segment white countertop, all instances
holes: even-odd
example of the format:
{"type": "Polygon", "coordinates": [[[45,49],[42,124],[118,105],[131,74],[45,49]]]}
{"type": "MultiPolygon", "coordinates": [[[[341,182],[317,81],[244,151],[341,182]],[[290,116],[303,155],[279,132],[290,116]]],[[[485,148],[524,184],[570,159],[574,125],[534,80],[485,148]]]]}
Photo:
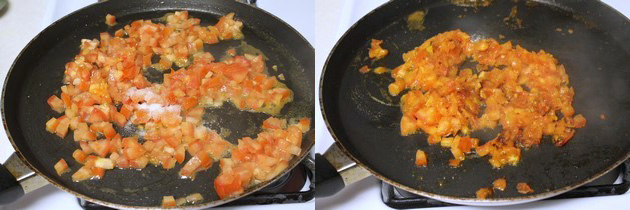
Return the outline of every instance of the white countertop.
{"type": "MultiPolygon", "coordinates": [[[[17,55],[28,42],[38,33],[54,21],[73,11],[95,2],[97,0],[9,0],[9,4],[4,8],[0,10],[0,77],[3,82],[7,72],[17,55]]],[[[315,0],[290,1],[286,0],[258,0],[258,6],[282,19],[301,33],[309,42],[313,43],[315,37],[314,20],[314,10],[315,0]]],[[[0,210],[5,209],[62,209],[66,210],[81,209],[78,205],[74,196],[49,185],[26,195],[19,200],[7,206],[0,206],[0,210]]],[[[274,205],[263,205],[236,207],[226,207],[220,209],[253,209],[257,210],[308,209],[314,209],[316,203],[312,200],[306,203],[274,205]]],[[[6,136],[4,129],[0,129],[0,161],[4,162],[14,151],[6,136]]]]}
{"type": "MultiPolygon", "coordinates": [[[[331,49],[344,32],[354,23],[370,11],[388,0],[316,0],[316,35],[315,39],[316,57],[316,81],[319,81],[322,67],[331,49]]],[[[318,209],[384,209],[388,208],[381,200],[381,190],[379,181],[374,176],[353,184],[345,188],[340,192],[332,197],[316,199],[316,205],[318,209]]],[[[608,196],[591,198],[569,199],[549,201],[542,201],[507,207],[470,207],[466,206],[448,207],[440,207],[435,209],[493,209],[526,209],[541,208],[564,209],[628,209],[630,198],[630,192],[617,196],[608,196]]],[[[334,142],[323,122],[318,103],[316,109],[316,141],[315,153],[323,153],[334,142]]],[[[630,2],[625,0],[603,0],[608,4],[624,14],[630,17],[630,2]]]]}

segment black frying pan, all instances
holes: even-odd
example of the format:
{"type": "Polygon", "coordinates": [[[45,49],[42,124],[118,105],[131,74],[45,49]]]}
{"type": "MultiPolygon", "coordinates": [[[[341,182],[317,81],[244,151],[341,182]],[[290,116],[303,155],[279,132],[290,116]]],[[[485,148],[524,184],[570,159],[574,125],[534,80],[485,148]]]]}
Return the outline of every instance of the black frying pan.
{"type": "MultiPolygon", "coordinates": [[[[325,156],[316,155],[317,172],[316,176],[317,196],[331,195],[354,180],[364,177],[367,173],[350,166],[355,163],[381,180],[408,191],[447,202],[476,205],[490,205],[511,204],[541,199],[573,189],[598,177],[617,166],[630,156],[630,23],[628,19],[602,2],[590,1],[494,1],[488,6],[455,5],[450,1],[417,1],[398,0],[388,2],[366,15],[347,31],[331,52],[323,70],[320,83],[320,100],[323,116],[336,142],[325,156]],[[423,133],[405,137],[400,135],[399,124],[401,113],[398,104],[400,97],[389,97],[386,86],[394,80],[388,75],[362,74],[357,70],[366,64],[371,67],[382,66],[392,68],[402,64],[402,54],[418,46],[428,38],[440,33],[458,28],[476,38],[494,38],[501,42],[510,41],[532,51],[544,50],[552,54],[565,66],[575,93],[573,108],[587,118],[587,125],[577,131],[574,137],[561,148],[555,147],[547,136],[541,144],[522,152],[521,162],[516,166],[506,166],[501,169],[492,169],[487,158],[467,158],[459,168],[450,168],[447,161],[452,158],[449,150],[436,145],[429,146],[423,133]],[[474,193],[481,187],[489,187],[494,179],[507,178],[508,188],[503,192],[496,192],[490,200],[477,200],[474,193]],[[389,56],[375,62],[366,59],[371,38],[384,40],[383,47],[389,50],[389,56]],[[408,15],[417,10],[426,11],[423,31],[408,30],[405,19],[408,15]],[[414,155],[417,148],[427,152],[429,164],[425,169],[414,166],[414,155]],[[522,19],[522,27],[503,21],[515,4],[518,9],[516,17],[522,19]],[[526,182],[536,191],[532,194],[522,195],[515,188],[516,182],[526,182]],[[600,120],[600,114],[605,114],[606,120],[600,120]],[[498,40],[502,34],[506,39],[498,40]]],[[[480,145],[491,138],[481,138],[480,145]]]]}
{"type": "MultiPolygon", "coordinates": [[[[278,71],[269,71],[272,75],[284,74],[287,84],[294,92],[294,101],[286,106],[278,116],[285,118],[300,117],[314,117],[314,49],[299,33],[278,18],[255,7],[229,0],[219,1],[197,0],[189,1],[125,0],[110,0],[83,8],[55,22],[34,38],[19,55],[9,72],[5,82],[2,98],[2,113],[5,128],[19,158],[29,168],[57,187],[77,196],[102,205],[120,208],[143,207],[160,207],[162,196],[172,195],[178,198],[194,193],[202,193],[204,202],[190,207],[207,207],[219,205],[238,198],[219,199],[214,188],[213,179],[220,173],[219,164],[214,164],[211,169],[199,173],[194,181],[177,178],[182,163],[169,171],[150,166],[141,171],[116,169],[108,171],[101,181],[72,182],[70,174],[56,175],[53,165],[62,157],[66,160],[74,172],[81,166],[72,159],[72,152],[79,146],[69,137],[63,140],[44,130],[45,122],[51,117],[58,115],[47,106],[46,99],[54,93],[58,95],[62,81],[65,63],[70,62],[79,51],[80,40],[84,38],[97,38],[100,32],[107,31],[111,33],[134,20],[141,19],[157,19],[169,12],[188,9],[190,16],[202,19],[202,25],[215,24],[220,16],[235,12],[236,18],[244,23],[245,42],[250,45],[261,50],[268,57],[267,64],[270,70],[272,65],[277,65],[278,71]],[[111,28],[104,24],[104,18],[109,12],[117,17],[118,25],[111,28]]],[[[227,128],[233,132],[226,138],[233,143],[243,136],[254,136],[261,131],[260,125],[269,115],[238,111],[230,103],[218,109],[207,109],[204,118],[211,122],[205,125],[212,129],[227,128]]],[[[18,197],[24,192],[4,166],[0,168],[0,199],[5,203],[18,197]]],[[[302,145],[302,154],[290,161],[287,171],[291,169],[307,155],[314,143],[314,136],[312,132],[305,136],[302,145]]],[[[241,41],[225,41],[218,44],[204,46],[217,57],[221,57],[227,48],[239,46],[241,41]]],[[[274,179],[247,189],[243,196],[261,189],[274,179]]],[[[9,168],[14,175],[16,168],[9,168]]],[[[22,187],[29,185],[22,182],[22,187]]]]}

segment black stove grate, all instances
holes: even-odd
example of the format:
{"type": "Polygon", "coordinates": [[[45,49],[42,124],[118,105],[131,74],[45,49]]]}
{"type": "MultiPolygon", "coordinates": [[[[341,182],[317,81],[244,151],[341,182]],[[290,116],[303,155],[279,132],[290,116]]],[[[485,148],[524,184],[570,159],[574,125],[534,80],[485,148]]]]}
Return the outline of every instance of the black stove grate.
{"type": "MultiPolygon", "coordinates": [[[[590,183],[559,195],[546,199],[548,200],[572,198],[593,197],[601,196],[618,195],[626,193],[630,187],[630,160],[628,160],[610,172],[590,183]],[[621,183],[616,184],[614,183],[621,175],[621,183]]],[[[381,186],[383,202],[389,207],[397,209],[420,208],[455,206],[458,204],[447,203],[414,194],[400,189],[386,183],[382,182],[381,186]]]]}
{"type": "MultiPolygon", "coordinates": [[[[311,180],[313,179],[314,171],[304,162],[310,160],[304,160],[288,173],[275,182],[257,192],[234,201],[227,203],[221,206],[263,205],[267,204],[303,203],[312,200],[314,197],[314,185],[311,180]],[[301,191],[304,186],[308,181],[309,189],[305,191],[301,191]]],[[[113,208],[103,206],[78,198],[77,198],[80,206],[86,210],[109,210],[113,208]]]]}

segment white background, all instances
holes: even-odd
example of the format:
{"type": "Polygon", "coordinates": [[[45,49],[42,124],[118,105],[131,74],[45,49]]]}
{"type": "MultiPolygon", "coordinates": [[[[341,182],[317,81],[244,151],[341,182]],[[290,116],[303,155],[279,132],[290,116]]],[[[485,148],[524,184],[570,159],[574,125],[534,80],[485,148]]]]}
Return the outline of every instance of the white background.
{"type": "MultiPolygon", "coordinates": [[[[75,0],[9,0],[9,6],[0,10],[0,77],[3,82],[7,72],[17,55],[28,42],[38,33],[54,21],[73,11],[95,2],[96,0],[85,1],[75,0]]],[[[301,33],[312,44],[315,36],[314,21],[314,10],[315,0],[302,0],[298,1],[284,0],[258,0],[258,6],[282,19],[301,33]]],[[[24,196],[19,200],[7,206],[0,206],[0,210],[5,209],[57,209],[61,210],[82,209],[78,205],[74,196],[49,185],[24,196]]],[[[293,209],[315,209],[315,203],[312,199],[310,202],[299,204],[265,205],[237,207],[227,207],[221,209],[253,209],[257,210],[266,209],[272,210],[293,209]]],[[[14,151],[6,136],[4,129],[0,129],[0,163],[7,159],[14,151]]]]}
{"type": "MultiPolygon", "coordinates": [[[[318,82],[322,67],[330,51],[336,42],[346,30],[363,16],[373,9],[386,2],[386,0],[316,0],[316,38],[315,42],[316,54],[316,78],[318,82]]],[[[316,199],[316,205],[318,209],[377,209],[388,208],[381,200],[380,184],[376,178],[370,177],[347,187],[333,197],[316,199]]],[[[623,195],[592,198],[558,200],[554,201],[543,201],[520,205],[505,207],[450,207],[430,208],[433,209],[523,209],[542,208],[565,209],[630,209],[630,192],[623,195]]],[[[318,153],[322,153],[334,142],[323,122],[317,103],[316,114],[317,141],[315,151],[318,153]]],[[[627,16],[630,16],[630,2],[626,0],[603,0],[608,4],[627,16]]]]}

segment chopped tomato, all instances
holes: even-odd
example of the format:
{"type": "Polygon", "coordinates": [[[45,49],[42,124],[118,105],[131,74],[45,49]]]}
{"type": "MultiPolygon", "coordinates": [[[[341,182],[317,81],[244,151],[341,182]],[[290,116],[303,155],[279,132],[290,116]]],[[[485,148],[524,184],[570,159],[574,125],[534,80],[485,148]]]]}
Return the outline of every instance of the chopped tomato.
{"type": "Polygon", "coordinates": [[[476,192],[476,198],[481,199],[485,199],[492,195],[492,190],[489,188],[482,188],[477,191],[476,192]]]}
{"type": "Polygon", "coordinates": [[[216,178],[214,182],[215,188],[219,197],[222,199],[233,196],[237,194],[241,193],[244,191],[241,181],[240,183],[240,178],[235,174],[231,174],[223,173],[216,178]]]}
{"type": "Polygon", "coordinates": [[[64,103],[60,98],[55,95],[52,95],[52,96],[48,98],[47,102],[53,110],[59,113],[60,113],[64,112],[65,108],[64,103]]]}
{"type": "Polygon", "coordinates": [[[415,165],[418,166],[427,166],[427,160],[425,152],[421,150],[417,150],[416,152],[415,159],[415,165]]]}
{"type": "Polygon", "coordinates": [[[176,203],[174,197],[172,196],[164,196],[162,202],[162,207],[165,208],[176,207],[176,203]]]}
{"type": "Polygon", "coordinates": [[[114,112],[112,116],[114,123],[121,127],[124,127],[127,122],[127,119],[122,113],[118,112],[114,112]]]}
{"type": "Polygon", "coordinates": [[[88,167],[84,166],[82,167],[72,175],[72,180],[76,182],[90,179],[94,176],[92,172],[88,167]]]}
{"type": "Polygon", "coordinates": [[[106,157],[109,153],[111,148],[110,141],[104,139],[102,140],[90,141],[89,144],[92,149],[98,156],[102,157],[106,157]]]}
{"type": "Polygon", "coordinates": [[[105,22],[108,26],[112,26],[116,24],[116,17],[110,14],[107,14],[105,18],[105,22]]]}
{"type": "Polygon", "coordinates": [[[78,149],[74,151],[72,157],[73,155],[73,157],[76,161],[80,163],[84,163],[87,156],[87,154],[80,149],[78,149]]]}
{"type": "Polygon", "coordinates": [[[59,176],[67,172],[69,172],[69,168],[67,163],[62,157],[54,166],[54,168],[59,176]]]}
{"type": "Polygon", "coordinates": [[[64,138],[66,135],[68,131],[70,123],[70,119],[69,119],[65,116],[63,116],[58,119],[59,123],[56,127],[55,132],[59,137],[64,138]]]}
{"type": "Polygon", "coordinates": [[[528,184],[524,182],[519,182],[516,187],[518,192],[522,194],[529,194],[534,192],[528,184]]]}
{"type": "Polygon", "coordinates": [[[132,112],[133,108],[129,105],[125,104],[121,106],[120,113],[125,116],[126,119],[128,119],[132,116],[132,112]]]}
{"type": "Polygon", "coordinates": [[[179,145],[181,146],[177,147],[175,157],[177,162],[182,164],[185,159],[185,153],[186,151],[184,146],[183,145],[179,145]]]}
{"type": "Polygon", "coordinates": [[[270,117],[263,122],[263,128],[268,129],[281,129],[286,128],[286,124],[287,124],[286,120],[270,117]]]}
{"type": "Polygon", "coordinates": [[[198,156],[195,156],[189,160],[182,168],[179,173],[180,176],[185,177],[193,177],[196,171],[201,165],[201,161],[198,156]]]}
{"type": "Polygon", "coordinates": [[[496,189],[502,191],[506,188],[506,180],[502,178],[494,180],[492,184],[493,184],[493,189],[496,189]]]}
{"type": "Polygon", "coordinates": [[[53,117],[54,118],[52,118],[48,121],[46,123],[46,130],[51,133],[55,133],[56,129],[59,124],[59,120],[57,120],[57,119],[53,117]]]}

